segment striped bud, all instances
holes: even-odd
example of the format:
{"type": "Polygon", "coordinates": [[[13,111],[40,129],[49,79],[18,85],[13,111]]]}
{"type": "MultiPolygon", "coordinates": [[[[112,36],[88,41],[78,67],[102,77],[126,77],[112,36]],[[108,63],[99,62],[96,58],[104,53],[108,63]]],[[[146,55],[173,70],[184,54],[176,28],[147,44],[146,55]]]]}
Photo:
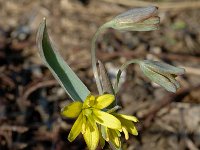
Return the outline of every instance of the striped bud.
{"type": "Polygon", "coordinates": [[[162,62],[147,60],[143,60],[145,61],[140,61],[139,64],[142,71],[145,75],[146,76],[151,80],[159,85],[163,87],[168,91],[173,92],[175,93],[176,91],[180,86],[179,82],[175,79],[176,76],[181,75],[185,73],[185,70],[182,68],[175,67],[171,65],[162,62]]]}
{"type": "Polygon", "coordinates": [[[156,14],[158,8],[154,6],[148,6],[150,7],[140,8],[135,8],[121,14],[112,19],[108,24],[109,24],[109,27],[119,30],[126,31],[147,31],[156,30],[158,29],[158,25],[160,21],[160,19],[156,14]]]}

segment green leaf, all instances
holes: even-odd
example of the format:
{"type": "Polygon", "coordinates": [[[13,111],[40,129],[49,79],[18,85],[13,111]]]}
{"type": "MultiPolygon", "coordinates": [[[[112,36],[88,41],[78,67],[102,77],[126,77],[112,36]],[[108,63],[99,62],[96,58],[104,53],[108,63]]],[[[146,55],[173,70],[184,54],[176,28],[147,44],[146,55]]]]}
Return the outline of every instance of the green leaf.
{"type": "Polygon", "coordinates": [[[50,70],[54,76],[60,84],[65,90],[66,92],[73,100],[78,101],[84,101],[86,98],[90,93],[90,92],[88,89],[73,71],[67,64],[60,55],[53,45],[48,35],[47,29],[46,26],[46,21],[44,18],[44,21],[40,24],[37,35],[37,43],[39,50],[40,55],[42,59],[46,65],[50,70]]]}

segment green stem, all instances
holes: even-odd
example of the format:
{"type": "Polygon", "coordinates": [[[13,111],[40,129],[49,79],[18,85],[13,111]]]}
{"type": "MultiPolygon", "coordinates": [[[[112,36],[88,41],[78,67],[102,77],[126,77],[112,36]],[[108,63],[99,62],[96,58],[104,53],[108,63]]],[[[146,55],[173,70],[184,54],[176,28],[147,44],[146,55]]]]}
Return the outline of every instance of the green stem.
{"type": "Polygon", "coordinates": [[[104,93],[103,92],[102,86],[100,81],[100,77],[98,73],[97,66],[96,51],[96,42],[98,37],[100,33],[101,32],[102,32],[107,28],[109,27],[109,22],[108,22],[104,24],[100,27],[99,27],[94,36],[92,40],[91,47],[91,54],[92,66],[94,77],[96,81],[98,91],[100,95],[104,93]]]}
{"type": "Polygon", "coordinates": [[[115,106],[107,111],[105,112],[109,113],[112,113],[122,108],[120,107],[122,106],[115,105],[117,106],[115,106]]]}
{"type": "Polygon", "coordinates": [[[130,64],[134,64],[135,62],[137,64],[141,61],[137,59],[132,59],[134,60],[131,60],[122,65],[119,70],[117,74],[117,75],[114,87],[115,94],[117,94],[118,90],[118,86],[120,78],[120,77],[122,73],[130,64]]]}

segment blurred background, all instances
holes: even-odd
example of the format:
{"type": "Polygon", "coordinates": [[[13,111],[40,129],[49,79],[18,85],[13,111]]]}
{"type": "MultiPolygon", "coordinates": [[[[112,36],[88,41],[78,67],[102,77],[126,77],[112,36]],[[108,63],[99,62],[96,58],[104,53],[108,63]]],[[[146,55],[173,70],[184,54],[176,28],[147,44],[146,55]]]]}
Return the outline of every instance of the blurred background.
{"type": "MultiPolygon", "coordinates": [[[[43,64],[38,54],[38,50],[35,42],[37,29],[44,16],[46,17],[48,29],[51,37],[54,41],[63,57],[86,85],[93,93],[97,94],[96,86],[94,81],[91,67],[90,44],[92,37],[99,26],[118,14],[134,7],[142,7],[153,5],[160,7],[158,14],[161,19],[160,30],[149,32],[120,32],[110,29],[100,35],[97,42],[98,52],[98,56],[105,64],[111,77],[114,78],[117,70],[123,63],[130,59],[137,58],[145,59],[160,60],[176,66],[183,67],[187,70],[186,74],[178,78],[182,86],[175,95],[170,93],[152,83],[142,74],[137,66],[132,65],[124,72],[121,87],[118,98],[122,107],[121,112],[138,117],[140,121],[137,125],[139,132],[138,137],[130,136],[129,140],[125,142],[124,137],[122,138],[123,144],[123,150],[200,150],[200,0],[148,0],[144,1],[128,0],[59,0],[55,1],[51,0],[0,0],[0,150],[83,150],[87,149],[82,137],[80,136],[72,143],[68,142],[67,137],[74,120],[62,118],[59,113],[61,108],[72,101],[53,77],[50,72],[43,64]]],[[[108,149],[107,145],[104,149],[108,149]]]]}

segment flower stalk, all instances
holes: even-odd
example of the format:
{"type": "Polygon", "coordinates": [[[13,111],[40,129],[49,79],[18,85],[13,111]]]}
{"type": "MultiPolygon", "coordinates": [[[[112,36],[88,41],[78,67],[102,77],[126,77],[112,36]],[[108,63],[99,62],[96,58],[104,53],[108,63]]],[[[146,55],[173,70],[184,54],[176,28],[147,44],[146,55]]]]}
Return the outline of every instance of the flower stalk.
{"type": "Polygon", "coordinates": [[[99,35],[99,34],[105,30],[109,27],[109,23],[106,23],[104,24],[98,28],[95,34],[92,39],[91,46],[91,53],[92,67],[95,81],[96,81],[98,91],[100,95],[103,94],[103,90],[102,85],[100,79],[100,77],[98,73],[97,65],[96,46],[96,42],[99,35]]]}

